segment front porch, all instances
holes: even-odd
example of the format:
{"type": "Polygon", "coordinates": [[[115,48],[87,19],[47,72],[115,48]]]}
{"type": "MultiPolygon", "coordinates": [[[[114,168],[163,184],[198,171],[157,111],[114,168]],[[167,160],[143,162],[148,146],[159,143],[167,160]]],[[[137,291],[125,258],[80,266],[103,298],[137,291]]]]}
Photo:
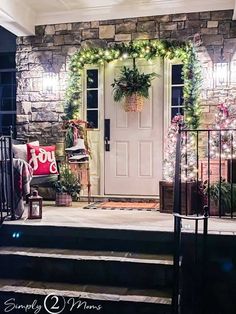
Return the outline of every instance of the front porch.
{"type": "MultiPolygon", "coordinates": [[[[174,249],[173,224],[173,215],[161,213],[157,211],[90,209],[82,208],[88,203],[82,202],[73,203],[72,207],[55,207],[53,203],[44,201],[42,220],[27,220],[27,207],[21,220],[4,222],[1,229],[0,245],[1,245],[0,293],[3,301],[0,305],[0,309],[4,311],[6,307],[4,302],[13,296],[18,304],[31,304],[36,299],[44,314],[44,307],[49,295],[53,295],[66,304],[66,309],[63,313],[70,310],[71,300],[93,306],[100,306],[102,314],[136,313],[141,314],[172,314],[171,306],[172,298],[174,263],[173,256],[174,249]]],[[[234,219],[220,218],[209,218],[209,229],[207,250],[208,254],[207,275],[204,279],[205,289],[208,293],[208,298],[203,302],[208,314],[235,313],[235,304],[233,296],[233,282],[228,277],[235,278],[234,264],[236,227],[234,219]],[[222,298],[217,298],[220,288],[222,298]]],[[[181,294],[182,300],[181,308],[189,313],[193,313],[190,309],[192,305],[188,298],[192,295],[195,299],[201,298],[201,293],[197,288],[201,281],[201,255],[203,237],[199,236],[197,245],[194,233],[194,227],[191,222],[183,222],[182,229],[182,252],[184,257],[181,261],[184,284],[184,290],[181,294]],[[197,261],[194,255],[196,244],[199,250],[197,261]],[[200,275],[196,284],[196,274],[200,275]]],[[[76,313],[78,308],[74,307],[72,313],[76,313]]],[[[87,311],[81,308],[82,313],[87,311]]]]}
{"type": "MultiPolygon", "coordinates": [[[[87,209],[83,208],[88,204],[85,202],[73,202],[72,207],[56,207],[52,201],[45,201],[43,207],[43,215],[41,220],[31,220],[27,219],[27,206],[21,220],[11,221],[6,221],[3,223],[18,226],[57,226],[66,227],[89,228],[107,229],[120,230],[160,231],[173,233],[174,225],[173,215],[171,214],[160,213],[159,211],[141,211],[136,209],[132,210],[128,210],[116,209],[112,210],[104,209],[87,209]]],[[[220,218],[213,217],[209,218],[208,231],[209,234],[236,236],[236,228],[235,219],[227,218],[228,217],[220,218]]],[[[194,233],[194,221],[183,222],[183,232],[194,233]]],[[[202,230],[202,226],[199,224],[199,230],[202,230]]]]}

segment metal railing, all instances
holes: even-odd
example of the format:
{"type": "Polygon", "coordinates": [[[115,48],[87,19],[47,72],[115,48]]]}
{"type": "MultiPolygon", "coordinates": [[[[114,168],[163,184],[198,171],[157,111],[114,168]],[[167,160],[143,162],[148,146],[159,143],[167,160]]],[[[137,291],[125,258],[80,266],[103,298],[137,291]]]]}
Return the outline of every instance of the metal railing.
{"type": "Polygon", "coordinates": [[[179,131],[177,137],[177,143],[175,172],[180,174],[179,181],[175,183],[179,186],[179,194],[178,199],[175,199],[175,208],[181,207],[181,213],[186,215],[193,214],[202,214],[204,206],[207,206],[209,210],[209,216],[214,216],[230,218],[236,217],[236,129],[200,129],[196,130],[182,129],[179,126],[179,131]]]}
{"type": "Polygon", "coordinates": [[[13,163],[12,140],[12,129],[10,126],[9,131],[9,135],[0,135],[0,225],[8,217],[14,220],[14,182],[13,163]]]}
{"type": "Polygon", "coordinates": [[[204,289],[206,281],[205,270],[206,272],[207,256],[207,251],[206,247],[207,245],[208,223],[208,209],[209,208],[205,207],[205,211],[203,215],[199,216],[189,216],[181,215],[178,213],[174,213],[174,271],[172,299],[172,314],[181,314],[182,300],[181,301],[182,288],[181,284],[182,278],[181,272],[182,262],[182,248],[183,244],[182,237],[182,220],[189,220],[194,221],[195,225],[194,232],[194,261],[193,268],[195,272],[194,275],[194,288],[191,294],[195,296],[194,297],[193,313],[199,314],[204,313],[204,308],[201,307],[204,306],[205,291],[204,289]],[[199,222],[203,220],[203,237],[202,254],[199,254],[199,222]]]}
{"type": "MultiPolygon", "coordinates": [[[[204,304],[203,300],[205,296],[204,286],[206,265],[207,261],[207,252],[206,248],[207,242],[208,224],[209,210],[207,205],[204,205],[204,202],[195,200],[195,209],[192,208],[192,201],[189,202],[188,198],[194,196],[187,193],[195,194],[195,198],[202,197],[202,195],[197,193],[200,186],[198,171],[196,177],[196,187],[192,190],[187,188],[188,181],[182,182],[183,170],[182,172],[183,164],[183,158],[184,160],[184,165],[188,165],[188,154],[182,155],[183,150],[182,147],[184,142],[186,144],[187,137],[186,130],[182,131],[180,127],[177,135],[176,148],[175,174],[174,189],[174,202],[173,206],[174,226],[174,263],[172,301],[172,314],[181,314],[182,300],[181,301],[182,290],[182,273],[181,269],[182,263],[183,244],[182,237],[182,224],[183,220],[194,221],[194,263],[193,268],[195,271],[195,286],[193,294],[195,296],[194,313],[204,313],[204,308],[201,306],[204,304]],[[203,220],[203,237],[202,254],[199,254],[199,222],[203,220]],[[199,265],[201,266],[199,274],[199,265]],[[185,211],[185,215],[181,212],[185,211]],[[184,203],[184,208],[181,204],[184,203]]],[[[196,141],[196,165],[199,165],[199,150],[198,146],[199,142],[199,136],[197,132],[196,141]]],[[[188,176],[188,169],[184,166],[184,174],[188,176]]],[[[210,163],[208,158],[208,168],[210,163]]]]}

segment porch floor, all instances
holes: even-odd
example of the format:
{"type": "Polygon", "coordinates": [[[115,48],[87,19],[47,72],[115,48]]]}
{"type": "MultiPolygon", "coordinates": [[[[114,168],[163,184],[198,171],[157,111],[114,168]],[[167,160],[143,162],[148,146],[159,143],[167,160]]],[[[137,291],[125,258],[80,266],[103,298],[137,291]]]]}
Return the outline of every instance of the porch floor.
{"type": "MultiPolygon", "coordinates": [[[[27,220],[27,206],[22,219],[15,221],[5,221],[4,224],[27,225],[60,226],[73,227],[101,228],[135,230],[162,231],[173,232],[173,216],[170,214],[166,214],[158,212],[149,211],[129,210],[86,209],[82,208],[88,203],[78,202],[74,202],[72,207],[58,207],[54,206],[54,202],[44,202],[43,209],[43,218],[40,220],[27,220]]],[[[224,218],[209,218],[209,233],[214,234],[236,235],[236,219],[224,218]]],[[[183,221],[183,231],[188,232],[194,232],[194,223],[190,221],[183,221]]],[[[202,230],[202,223],[199,223],[199,229],[202,230]]]]}

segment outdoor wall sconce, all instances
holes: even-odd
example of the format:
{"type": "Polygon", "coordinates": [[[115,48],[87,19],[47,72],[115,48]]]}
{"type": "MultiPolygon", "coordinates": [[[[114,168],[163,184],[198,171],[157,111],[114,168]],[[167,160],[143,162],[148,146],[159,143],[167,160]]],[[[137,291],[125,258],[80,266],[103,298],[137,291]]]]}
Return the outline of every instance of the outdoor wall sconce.
{"type": "Polygon", "coordinates": [[[57,73],[49,72],[45,72],[47,73],[43,73],[43,93],[51,94],[56,92],[58,88],[58,75],[57,73]]]}
{"type": "Polygon", "coordinates": [[[214,83],[215,87],[225,87],[228,85],[229,81],[229,64],[230,63],[226,62],[223,52],[223,46],[221,49],[221,53],[219,58],[219,62],[215,63],[214,66],[214,83]]]}
{"type": "Polygon", "coordinates": [[[38,195],[38,191],[36,189],[34,192],[33,190],[33,195],[29,197],[29,206],[28,215],[28,219],[41,219],[42,217],[42,197],[38,195]]]}

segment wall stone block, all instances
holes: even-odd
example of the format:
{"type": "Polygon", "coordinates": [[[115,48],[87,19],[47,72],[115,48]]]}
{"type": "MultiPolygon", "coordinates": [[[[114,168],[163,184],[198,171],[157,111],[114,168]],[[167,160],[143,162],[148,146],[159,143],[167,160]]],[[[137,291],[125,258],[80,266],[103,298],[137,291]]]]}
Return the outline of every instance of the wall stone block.
{"type": "Polygon", "coordinates": [[[187,14],[176,14],[172,15],[172,21],[174,22],[179,21],[183,21],[187,20],[187,14]]]}
{"type": "Polygon", "coordinates": [[[57,35],[55,36],[54,37],[54,45],[64,45],[65,44],[64,37],[63,35],[57,35]]]}
{"type": "Polygon", "coordinates": [[[215,35],[219,34],[218,33],[218,28],[202,28],[201,31],[202,34],[215,35]]]}
{"type": "Polygon", "coordinates": [[[55,122],[59,120],[59,117],[57,113],[51,112],[50,111],[48,112],[40,111],[42,112],[32,112],[32,120],[33,122],[37,122],[38,120],[38,122],[42,121],[43,122],[48,121],[46,122],[54,121],[55,121],[55,122]]]}
{"type": "Polygon", "coordinates": [[[82,33],[82,37],[84,40],[89,39],[94,39],[98,38],[98,29],[90,29],[88,30],[83,30],[82,33]]]}
{"type": "Polygon", "coordinates": [[[159,33],[157,32],[136,32],[138,33],[133,33],[132,36],[132,40],[140,40],[138,39],[142,40],[155,38],[159,38],[159,33]]]}
{"type": "Polygon", "coordinates": [[[22,64],[17,64],[16,66],[16,70],[19,71],[28,71],[29,70],[29,66],[28,63],[23,64],[25,63],[20,63],[22,64]]]}
{"type": "Polygon", "coordinates": [[[36,36],[41,36],[45,34],[45,30],[46,26],[44,25],[40,25],[35,27],[35,32],[36,36]]]}
{"type": "Polygon", "coordinates": [[[160,24],[160,28],[161,32],[163,30],[167,30],[171,31],[173,30],[177,30],[177,23],[162,23],[160,24]]]}
{"type": "Polygon", "coordinates": [[[99,23],[100,27],[102,25],[113,25],[122,23],[127,20],[125,19],[114,19],[112,20],[108,20],[100,21],[99,23]]]}
{"type": "Polygon", "coordinates": [[[138,22],[137,25],[137,32],[151,32],[156,30],[156,26],[155,21],[148,21],[144,22],[138,22]]]}
{"type": "Polygon", "coordinates": [[[223,36],[221,35],[204,35],[202,36],[203,42],[203,44],[208,45],[222,45],[223,43],[223,36]]]}
{"type": "Polygon", "coordinates": [[[81,47],[82,49],[87,48],[91,48],[96,47],[103,48],[107,47],[107,42],[103,40],[99,39],[94,39],[92,40],[86,40],[81,43],[81,47]]]}
{"type": "Polygon", "coordinates": [[[206,21],[198,20],[189,20],[191,21],[186,21],[186,28],[205,28],[207,26],[207,22],[206,21]]]}
{"type": "MultiPolygon", "coordinates": [[[[181,39],[185,41],[188,40],[189,40],[196,31],[192,29],[193,30],[185,29],[180,30],[182,29],[170,32],[170,37],[166,37],[168,38],[175,39],[175,40],[179,40],[179,38],[183,38],[181,39]]],[[[159,36],[161,36],[162,39],[163,34],[159,36]]]]}
{"type": "Polygon", "coordinates": [[[172,19],[172,15],[159,15],[161,16],[156,16],[155,19],[156,21],[161,23],[164,22],[162,23],[166,22],[170,22],[172,19]]]}
{"type": "Polygon", "coordinates": [[[55,34],[56,24],[55,26],[53,25],[47,25],[43,34],[48,35],[54,35],[55,34]]]}
{"type": "Polygon", "coordinates": [[[115,34],[115,26],[113,25],[102,25],[104,26],[99,26],[99,38],[102,39],[110,39],[114,38],[115,34]]]}
{"type": "Polygon", "coordinates": [[[30,101],[30,98],[28,92],[27,94],[22,92],[23,93],[19,93],[17,92],[16,98],[16,102],[19,103],[24,102],[22,101],[26,101],[26,102],[30,101]]]}
{"type": "Polygon", "coordinates": [[[31,103],[29,102],[19,102],[21,103],[17,103],[17,115],[27,115],[31,113],[31,103]]]}
{"type": "Polygon", "coordinates": [[[234,37],[235,39],[236,35],[236,27],[232,27],[229,32],[229,35],[230,37],[234,37]]]}
{"type": "Polygon", "coordinates": [[[29,57],[28,62],[30,63],[34,63],[45,64],[52,63],[52,51],[34,51],[29,53],[29,57]]]}
{"type": "Polygon", "coordinates": [[[91,23],[89,22],[79,22],[77,23],[72,23],[72,31],[87,29],[91,28],[91,23]]]}
{"type": "Polygon", "coordinates": [[[99,21],[92,21],[91,24],[91,28],[99,28],[99,21]]]}
{"type": "Polygon", "coordinates": [[[17,118],[17,123],[20,124],[30,123],[29,122],[29,116],[27,115],[17,115],[16,120],[17,118]]]}
{"type": "Polygon", "coordinates": [[[63,23],[65,24],[56,24],[55,27],[55,31],[67,31],[68,30],[68,26],[70,25],[71,27],[71,24],[69,24],[63,23]]]}
{"type": "Polygon", "coordinates": [[[29,124],[29,131],[32,132],[41,132],[45,130],[46,131],[50,131],[52,126],[52,123],[48,122],[39,122],[41,123],[36,122],[33,124],[29,124]]]}
{"type": "Polygon", "coordinates": [[[233,12],[233,10],[226,10],[222,11],[215,11],[211,12],[211,19],[214,20],[232,20],[233,12]]]}
{"type": "Polygon", "coordinates": [[[166,39],[170,39],[171,37],[172,32],[170,31],[160,31],[159,36],[161,37],[159,38],[166,39]]]}
{"type": "Polygon", "coordinates": [[[187,15],[187,19],[190,20],[198,20],[200,17],[200,13],[196,12],[194,13],[188,13],[187,15]]]}
{"type": "Polygon", "coordinates": [[[77,46],[73,45],[70,46],[68,45],[64,46],[63,45],[61,52],[62,50],[62,54],[70,57],[71,56],[76,52],[77,52],[80,47],[80,45],[75,45],[77,46]]]}
{"type": "Polygon", "coordinates": [[[136,23],[138,21],[142,22],[145,21],[155,20],[155,16],[144,16],[143,17],[139,17],[136,19],[136,23]]]}
{"type": "Polygon", "coordinates": [[[43,35],[42,42],[43,43],[47,44],[51,43],[53,46],[54,39],[53,35],[45,35],[44,37],[43,35]]]}
{"type": "Polygon", "coordinates": [[[210,19],[210,12],[200,12],[200,17],[198,18],[208,20],[210,19]]]}
{"type": "Polygon", "coordinates": [[[125,34],[129,34],[136,31],[136,23],[134,22],[127,22],[129,23],[116,24],[116,34],[121,34],[119,33],[125,34]]]}
{"type": "Polygon", "coordinates": [[[230,30],[230,22],[220,22],[219,25],[219,34],[229,34],[230,30]]]}
{"type": "Polygon", "coordinates": [[[124,41],[131,41],[131,34],[116,34],[115,37],[115,41],[121,42],[124,41]]]}
{"type": "MultiPolygon", "coordinates": [[[[66,34],[68,35],[64,35],[65,44],[68,45],[69,45],[73,44],[74,38],[75,37],[71,34],[66,34]]],[[[80,38],[81,40],[81,37],[80,38]]]]}
{"type": "Polygon", "coordinates": [[[32,46],[30,45],[20,45],[18,46],[17,47],[17,51],[18,53],[23,52],[28,52],[32,51],[32,46]]]}
{"type": "Polygon", "coordinates": [[[218,21],[208,21],[207,23],[207,27],[210,28],[217,28],[219,23],[218,21]]]}
{"type": "Polygon", "coordinates": [[[30,44],[35,42],[35,36],[29,36],[27,37],[23,37],[22,40],[23,41],[23,45],[32,45],[30,44]]]}
{"type": "Polygon", "coordinates": [[[23,37],[16,37],[16,44],[17,46],[23,44],[23,37]]]}

